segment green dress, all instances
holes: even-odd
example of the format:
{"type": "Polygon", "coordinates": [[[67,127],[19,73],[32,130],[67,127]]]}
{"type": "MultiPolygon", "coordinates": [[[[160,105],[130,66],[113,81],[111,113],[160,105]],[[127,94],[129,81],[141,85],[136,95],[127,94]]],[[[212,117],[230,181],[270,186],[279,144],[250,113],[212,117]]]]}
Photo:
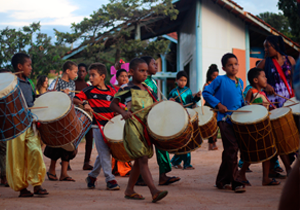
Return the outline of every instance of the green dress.
{"type": "MultiPolygon", "coordinates": [[[[156,147],[155,148],[157,160],[157,164],[159,165],[159,173],[162,174],[170,172],[172,169],[171,163],[170,161],[169,154],[167,151],[161,150],[156,147]]],[[[156,82],[153,80],[152,76],[149,75],[145,81],[145,82],[153,91],[157,96],[157,89],[156,82]]]]}
{"type": "MultiPolygon", "coordinates": [[[[128,154],[132,159],[137,159],[146,156],[150,159],[153,155],[153,149],[152,145],[148,145],[147,140],[145,139],[143,131],[144,129],[141,123],[134,117],[130,118],[132,119],[127,119],[125,123],[124,132],[123,136],[125,149],[128,154]]],[[[134,112],[150,105],[153,104],[153,100],[147,91],[142,90],[138,87],[129,82],[127,86],[120,88],[119,92],[115,96],[115,98],[119,98],[122,103],[126,104],[131,101],[131,111],[134,112]]],[[[150,109],[150,108],[136,114],[137,117],[146,125],[146,117],[150,109]]]]}

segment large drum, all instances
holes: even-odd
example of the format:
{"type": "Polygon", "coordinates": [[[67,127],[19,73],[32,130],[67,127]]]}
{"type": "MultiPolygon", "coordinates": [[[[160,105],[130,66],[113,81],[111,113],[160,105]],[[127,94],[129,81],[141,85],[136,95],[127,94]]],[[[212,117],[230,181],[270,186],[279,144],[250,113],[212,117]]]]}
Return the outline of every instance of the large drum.
{"type": "Polygon", "coordinates": [[[190,123],[189,115],[182,105],[176,102],[172,101],[163,101],[154,106],[149,112],[147,119],[147,128],[151,139],[154,144],[160,149],[172,152],[172,151],[176,151],[186,146],[190,141],[192,136],[193,130],[192,122],[190,123]]]}
{"type": "Polygon", "coordinates": [[[107,122],[103,130],[104,135],[110,145],[111,152],[113,157],[117,160],[123,162],[128,162],[132,160],[127,153],[124,147],[123,138],[124,128],[125,124],[125,120],[120,120],[122,119],[122,115],[118,115],[111,119],[112,122],[107,122]]]}
{"type": "Polygon", "coordinates": [[[300,124],[300,101],[299,101],[294,97],[292,98],[291,99],[286,101],[283,106],[285,107],[286,106],[290,107],[292,109],[292,113],[298,130],[300,133],[300,126],[299,128],[300,124]]]}
{"type": "Polygon", "coordinates": [[[203,112],[202,114],[202,109],[201,107],[197,107],[193,109],[198,113],[199,123],[200,132],[202,139],[207,139],[215,135],[217,132],[218,131],[217,120],[214,112],[210,110],[211,108],[207,106],[203,106],[203,112]]]}
{"type": "Polygon", "coordinates": [[[184,147],[173,153],[175,153],[179,155],[188,153],[194,151],[199,148],[200,148],[203,141],[202,140],[200,133],[200,129],[198,125],[199,121],[197,112],[192,109],[188,108],[185,110],[187,110],[190,117],[190,120],[193,126],[193,134],[190,142],[184,147]]]}
{"type": "Polygon", "coordinates": [[[0,76],[0,141],[5,141],[13,139],[17,137],[25,131],[31,126],[32,120],[31,113],[28,109],[26,101],[19,86],[18,82],[18,78],[14,75],[10,73],[1,73],[0,76]]]}
{"type": "Polygon", "coordinates": [[[41,107],[48,106],[48,108],[38,109],[33,109],[32,111],[37,117],[40,124],[39,130],[40,132],[42,141],[47,145],[53,147],[60,147],[69,144],[78,139],[82,131],[82,124],[76,114],[74,106],[70,98],[67,94],[60,92],[47,92],[36,99],[33,107],[41,107]]]}
{"type": "Polygon", "coordinates": [[[275,144],[275,140],[272,131],[272,129],[267,109],[263,106],[259,105],[249,105],[243,107],[237,110],[253,111],[249,113],[242,113],[236,112],[232,114],[231,119],[237,139],[238,137],[241,154],[241,159],[246,162],[251,163],[256,163],[265,161],[271,159],[277,152],[275,144]]]}
{"type": "Polygon", "coordinates": [[[76,150],[83,137],[84,137],[91,127],[92,123],[92,119],[88,113],[81,109],[77,107],[75,107],[75,111],[77,116],[82,124],[82,129],[81,133],[77,139],[71,143],[68,144],[61,147],[62,148],[68,151],[72,151],[76,150]]]}
{"type": "Polygon", "coordinates": [[[291,109],[287,107],[283,107],[281,108],[275,109],[270,112],[270,119],[274,136],[275,137],[275,141],[279,155],[285,155],[289,154],[298,150],[299,146],[299,133],[294,120],[291,109]]]}

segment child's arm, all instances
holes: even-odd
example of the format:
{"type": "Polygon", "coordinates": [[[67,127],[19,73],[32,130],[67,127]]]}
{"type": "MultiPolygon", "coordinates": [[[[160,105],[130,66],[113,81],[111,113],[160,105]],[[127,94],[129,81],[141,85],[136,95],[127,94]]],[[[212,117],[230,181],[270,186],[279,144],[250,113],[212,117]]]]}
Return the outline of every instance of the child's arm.
{"type": "Polygon", "coordinates": [[[250,104],[251,100],[252,102],[253,96],[252,88],[247,92],[246,99],[245,97],[246,102],[244,102],[250,104]]]}
{"type": "Polygon", "coordinates": [[[203,93],[202,93],[204,100],[208,103],[213,107],[218,107],[216,108],[220,109],[220,112],[225,113],[227,110],[227,108],[221,104],[220,100],[218,99],[214,96],[216,92],[220,87],[221,83],[221,78],[223,77],[217,77],[216,79],[211,82],[211,84],[205,87],[203,93]]]}
{"type": "Polygon", "coordinates": [[[73,99],[73,103],[76,105],[83,105],[85,111],[92,112],[93,110],[89,104],[88,104],[86,100],[87,100],[87,98],[86,94],[82,91],[80,93],[76,94],[74,98],[73,99]]]}
{"type": "Polygon", "coordinates": [[[123,110],[125,109],[120,108],[119,104],[120,100],[118,98],[114,98],[111,103],[110,105],[110,109],[113,111],[121,114],[124,120],[126,120],[132,117],[132,114],[130,112],[123,110]]]}

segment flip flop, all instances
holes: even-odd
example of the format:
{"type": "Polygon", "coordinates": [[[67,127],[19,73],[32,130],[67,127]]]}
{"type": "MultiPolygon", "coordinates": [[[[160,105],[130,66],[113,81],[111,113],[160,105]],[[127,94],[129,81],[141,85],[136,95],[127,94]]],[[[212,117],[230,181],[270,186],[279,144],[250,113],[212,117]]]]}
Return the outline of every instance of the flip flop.
{"type": "Polygon", "coordinates": [[[275,186],[280,184],[280,182],[279,182],[275,179],[273,177],[272,181],[267,184],[263,184],[263,186],[270,186],[274,185],[275,186]]]}
{"type": "Polygon", "coordinates": [[[187,167],[182,170],[194,170],[195,168],[191,166],[187,167]]]}
{"type": "Polygon", "coordinates": [[[178,177],[172,176],[174,177],[169,177],[167,181],[166,181],[162,184],[158,184],[161,185],[167,185],[171,184],[180,180],[180,178],[178,177]]]}
{"type": "Polygon", "coordinates": [[[34,193],[34,194],[39,195],[48,195],[49,194],[46,189],[41,189],[41,188],[35,192],[34,193]]]}
{"type": "Polygon", "coordinates": [[[160,191],[154,195],[153,198],[152,203],[155,203],[160,200],[164,198],[168,193],[168,191],[160,191]]]}
{"type": "Polygon", "coordinates": [[[20,197],[33,197],[33,193],[31,193],[31,192],[27,190],[23,193],[20,192],[19,198],[20,197]]]}
{"type": "Polygon", "coordinates": [[[50,181],[58,181],[58,179],[55,173],[55,175],[54,175],[49,172],[47,172],[47,176],[50,181]],[[49,177],[51,176],[56,178],[56,179],[49,177]]]}
{"type": "Polygon", "coordinates": [[[180,165],[175,165],[171,166],[174,167],[176,169],[182,169],[184,168],[180,165]]]}
{"type": "Polygon", "coordinates": [[[73,180],[72,177],[64,177],[66,178],[59,180],[62,181],[71,181],[75,182],[74,178],[73,180]]]}
{"type": "Polygon", "coordinates": [[[127,199],[138,200],[144,200],[145,198],[141,195],[137,193],[134,193],[130,195],[128,196],[129,195],[125,195],[126,200],[127,199]],[[136,197],[137,196],[139,197],[136,197]]]}
{"type": "Polygon", "coordinates": [[[242,181],[240,182],[247,186],[252,186],[248,180],[244,181],[242,181]]]}

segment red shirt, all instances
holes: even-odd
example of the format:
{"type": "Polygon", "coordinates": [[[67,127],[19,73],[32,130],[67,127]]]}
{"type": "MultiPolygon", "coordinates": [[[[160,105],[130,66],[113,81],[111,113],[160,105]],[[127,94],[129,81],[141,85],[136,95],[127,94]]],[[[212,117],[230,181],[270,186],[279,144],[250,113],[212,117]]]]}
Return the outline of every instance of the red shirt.
{"type": "MultiPolygon", "coordinates": [[[[106,84],[107,90],[102,90],[94,86],[90,86],[85,88],[79,93],[75,95],[75,99],[76,98],[82,101],[87,100],[89,104],[94,111],[95,112],[100,114],[109,119],[113,118],[114,117],[114,113],[109,107],[112,100],[116,92],[117,91],[110,86],[106,84]]],[[[99,116],[94,114],[93,124],[97,124],[96,120],[97,121],[103,126],[108,122],[104,119],[99,116]]]]}

